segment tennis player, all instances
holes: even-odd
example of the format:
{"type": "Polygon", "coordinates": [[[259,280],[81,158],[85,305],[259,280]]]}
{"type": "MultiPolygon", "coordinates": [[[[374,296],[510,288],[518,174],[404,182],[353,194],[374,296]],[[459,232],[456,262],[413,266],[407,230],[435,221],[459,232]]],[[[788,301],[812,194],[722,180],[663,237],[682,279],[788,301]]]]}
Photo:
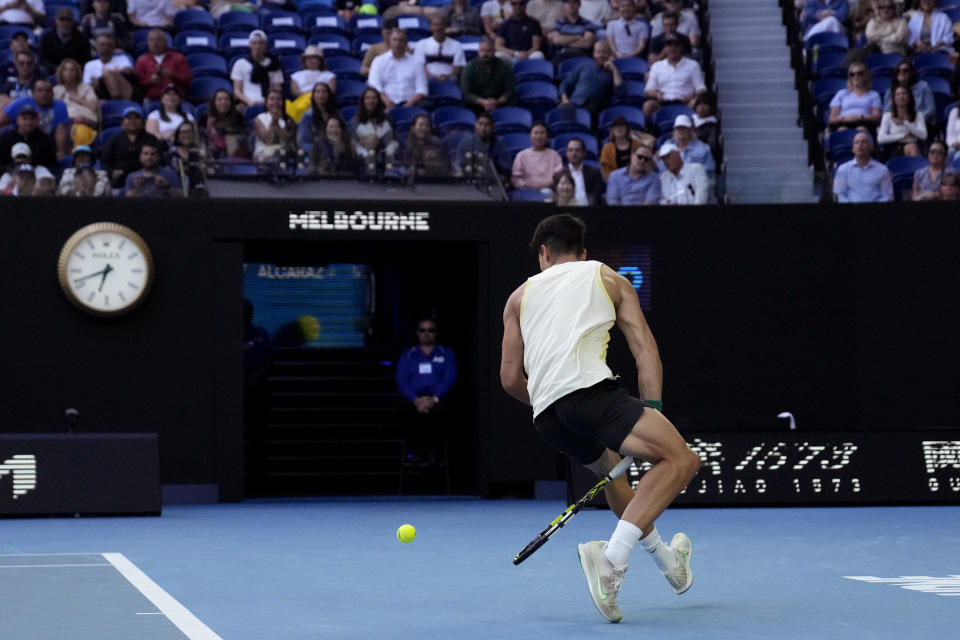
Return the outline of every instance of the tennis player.
{"type": "Polygon", "coordinates": [[[691,543],[687,535],[678,532],[667,546],[661,539],[654,522],[697,473],[700,461],[671,423],[661,413],[662,368],[656,344],[631,283],[600,262],[587,260],[584,247],[585,223],[574,215],[558,214],[542,220],[534,232],[530,247],[537,255],[542,272],[530,278],[509,296],[504,312],[501,379],[505,391],[532,408],[535,429],[551,447],[566,454],[601,477],[611,471],[624,454],[649,461],[653,466],[642,476],[635,493],[623,475],[605,487],[606,500],[620,520],[609,541],[595,541],[577,545],[580,561],[596,609],[611,623],[623,618],[616,600],[633,548],[638,541],[679,595],[691,587],[693,578],[690,567],[691,543]],[[610,329],[615,322],[620,328],[637,363],[640,401],[621,388],[605,361],[610,329]]]}

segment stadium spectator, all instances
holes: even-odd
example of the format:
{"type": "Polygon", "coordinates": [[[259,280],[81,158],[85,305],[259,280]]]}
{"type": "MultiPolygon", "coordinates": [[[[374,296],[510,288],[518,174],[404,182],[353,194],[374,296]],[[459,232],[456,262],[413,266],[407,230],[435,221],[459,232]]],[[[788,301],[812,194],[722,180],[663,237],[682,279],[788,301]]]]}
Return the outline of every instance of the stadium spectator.
{"type": "Polygon", "coordinates": [[[387,110],[398,106],[414,106],[423,100],[429,91],[423,64],[412,54],[408,52],[406,31],[398,28],[391,31],[389,40],[390,50],[374,59],[370,69],[368,85],[378,91],[387,110]]]}
{"type": "Polygon", "coordinates": [[[826,32],[847,33],[844,24],[848,17],[849,7],[847,0],[808,0],[804,6],[801,17],[804,41],[814,35],[826,32]]]}
{"type": "Polygon", "coordinates": [[[6,0],[0,2],[0,24],[33,26],[40,22],[46,17],[43,0],[6,0]]]}
{"type": "Polygon", "coordinates": [[[656,62],[663,59],[667,56],[667,52],[664,46],[667,37],[675,37],[680,43],[681,51],[681,55],[686,56],[692,56],[692,48],[689,38],[683,34],[680,34],[677,30],[679,23],[679,17],[677,13],[667,12],[662,18],[663,32],[655,36],[651,36],[648,51],[647,61],[651,66],[656,62]]]}
{"type": "Polygon", "coordinates": [[[865,32],[867,43],[864,54],[885,53],[896,53],[902,55],[906,53],[909,31],[906,19],[898,13],[897,7],[893,0],[881,0],[878,5],[878,13],[867,22],[865,32]]]}
{"type": "Polygon", "coordinates": [[[313,151],[310,155],[310,174],[317,175],[355,174],[360,167],[360,161],[357,156],[349,128],[340,115],[336,113],[325,121],[324,129],[320,134],[314,144],[313,151]]]}
{"type": "Polygon", "coordinates": [[[148,33],[147,40],[148,51],[137,59],[134,68],[139,83],[144,92],[144,98],[148,100],[159,100],[171,83],[177,88],[181,95],[186,94],[192,79],[192,73],[187,60],[182,54],[169,48],[166,33],[161,29],[153,29],[148,33]]]}
{"type": "Polygon", "coordinates": [[[73,12],[70,8],[62,6],[58,9],[53,26],[44,31],[39,42],[39,52],[42,59],[55,68],[66,58],[71,58],[83,63],[91,59],[91,49],[89,41],[77,27],[73,12]]]}
{"type": "Polygon", "coordinates": [[[531,147],[521,150],[516,156],[513,163],[511,175],[511,182],[515,188],[534,189],[551,189],[553,184],[553,176],[563,167],[560,155],[554,150],[549,147],[549,134],[546,125],[541,122],[535,122],[530,131],[531,147]]]}
{"type": "Polygon", "coordinates": [[[886,166],[872,158],[873,147],[872,138],[868,132],[862,131],[856,134],[852,146],[854,158],[838,166],[834,179],[833,190],[838,202],[889,202],[893,200],[893,189],[892,178],[886,166]]]}
{"type": "Polygon", "coordinates": [[[334,73],[328,70],[322,50],[318,45],[309,45],[300,56],[303,69],[291,74],[290,91],[293,98],[298,98],[305,93],[315,91],[317,83],[322,83],[328,86],[330,94],[336,94],[336,77],[334,73]]]}
{"type": "Polygon", "coordinates": [[[946,173],[941,179],[939,191],[939,200],[944,201],[956,201],[960,200],[960,174],[956,173],[946,173]]]}
{"type": "Polygon", "coordinates": [[[37,107],[31,102],[21,104],[15,119],[15,125],[0,135],[0,158],[12,158],[11,152],[15,144],[22,142],[30,146],[32,163],[44,167],[52,172],[58,169],[57,153],[53,138],[42,131],[39,127],[37,107]]]}
{"type": "Polygon", "coordinates": [[[127,176],[140,168],[140,152],[143,145],[148,143],[159,149],[161,144],[155,137],[145,131],[145,123],[141,109],[132,105],[123,110],[122,115],[121,132],[111,137],[106,143],[101,153],[101,167],[107,171],[113,188],[117,190],[124,188],[127,176]]]}
{"type": "Polygon", "coordinates": [[[125,16],[117,10],[112,8],[109,0],[93,0],[92,5],[93,11],[83,16],[81,20],[81,30],[94,47],[98,37],[105,33],[113,36],[116,46],[125,51],[132,51],[132,35],[127,25],[125,16]]]}
{"type": "MultiPolygon", "coordinates": [[[[879,9],[880,0],[868,0],[860,1],[858,0],[849,10],[846,24],[849,29],[849,40],[857,45],[864,42],[866,38],[866,27],[870,20],[881,13],[879,9]]],[[[862,60],[865,56],[863,51],[859,49],[853,48],[848,51],[848,63],[854,59],[862,60]]],[[[798,0],[801,8],[804,4],[804,0],[798,0]]]]}
{"type": "Polygon", "coordinates": [[[584,163],[586,156],[586,147],[582,138],[574,137],[568,140],[565,153],[567,164],[566,170],[569,174],[573,183],[576,201],[582,205],[596,206],[602,204],[605,188],[604,180],[601,170],[597,168],[584,163]]]}
{"type": "Polygon", "coordinates": [[[495,124],[491,115],[486,111],[477,116],[473,132],[462,137],[458,143],[455,153],[455,170],[458,175],[465,175],[481,177],[487,175],[488,166],[488,160],[492,160],[494,164],[494,169],[499,171],[503,166],[508,152],[500,137],[495,134],[495,124]]]}
{"type": "Polygon", "coordinates": [[[62,101],[54,99],[53,85],[47,78],[41,78],[34,83],[33,97],[26,97],[15,101],[5,108],[0,119],[0,125],[5,125],[15,120],[22,105],[29,104],[36,108],[38,116],[37,128],[54,140],[57,150],[58,157],[68,155],[72,146],[70,138],[70,120],[66,106],[62,101]]]}
{"type": "Polygon", "coordinates": [[[209,7],[209,11],[212,17],[217,21],[224,14],[232,10],[249,11],[252,7],[248,0],[211,0],[209,7]]]}
{"type": "Polygon", "coordinates": [[[485,35],[495,42],[497,31],[501,25],[512,13],[513,8],[510,0],[485,0],[482,4],[480,10],[481,19],[485,35]]]}
{"type": "MultiPolygon", "coordinates": [[[[366,78],[369,74],[370,68],[374,59],[390,50],[389,42],[390,38],[390,33],[397,28],[397,23],[396,19],[386,19],[381,30],[383,41],[372,44],[366,51],[362,60],[360,73],[366,78]]],[[[407,52],[412,54],[413,50],[408,45],[407,52]]]]}
{"type": "Polygon", "coordinates": [[[848,67],[846,88],[837,92],[829,104],[830,109],[829,120],[830,127],[836,129],[859,128],[865,128],[875,129],[881,120],[882,112],[882,104],[879,94],[872,90],[872,81],[869,69],[864,63],[856,62],[848,67]]]}
{"type": "Polygon", "coordinates": [[[109,196],[111,193],[110,178],[104,169],[94,170],[94,156],[90,146],[86,145],[79,145],[73,149],[73,166],[64,170],[57,189],[58,195],[83,195],[99,197],[109,196]],[[89,175],[84,177],[85,170],[89,171],[89,175]]]}
{"type": "Polygon", "coordinates": [[[84,65],[83,76],[83,82],[91,85],[99,99],[118,99],[131,100],[136,86],[136,76],[133,68],[134,64],[129,56],[116,48],[116,41],[113,35],[108,33],[101,33],[96,40],[97,57],[89,61],[84,65]]]}
{"type": "Polygon", "coordinates": [[[948,164],[953,165],[960,159],[960,106],[955,106],[949,111],[945,135],[945,140],[949,151],[948,164]]]}
{"type": "Polygon", "coordinates": [[[549,36],[549,32],[553,29],[555,24],[565,15],[566,3],[562,0],[529,0],[526,7],[528,15],[538,21],[541,26],[541,31],[549,36]]]}
{"type": "Polygon", "coordinates": [[[449,176],[451,172],[450,157],[441,140],[434,134],[430,116],[425,114],[415,116],[406,141],[406,150],[409,168],[419,177],[436,177],[449,176]]]}
{"type": "Polygon", "coordinates": [[[135,28],[168,28],[173,26],[173,16],[178,11],[171,0],[127,0],[127,15],[130,22],[135,28]]]}
{"type": "Polygon", "coordinates": [[[672,205],[693,205],[706,204],[709,197],[710,189],[707,175],[703,165],[693,162],[685,162],[678,147],[671,142],[667,142],[661,148],[658,154],[664,165],[664,170],[660,174],[661,204],[672,205]]]}
{"type": "Polygon", "coordinates": [[[124,188],[124,195],[128,197],[178,197],[181,184],[179,176],[172,170],[162,165],[162,153],[160,143],[148,142],[142,143],[139,158],[140,168],[127,176],[124,188]]]}
{"type": "Polygon", "coordinates": [[[936,104],[933,93],[929,85],[925,80],[918,78],[916,71],[910,61],[904,60],[897,64],[895,68],[891,86],[885,93],[883,107],[885,111],[890,111],[892,102],[892,92],[894,88],[901,85],[909,87],[914,97],[917,110],[923,115],[927,124],[935,122],[937,117],[936,104]]]}
{"type": "Polygon", "coordinates": [[[912,92],[906,86],[898,86],[894,91],[893,105],[890,111],[884,113],[877,134],[877,141],[882,146],[884,159],[899,155],[916,156],[921,156],[919,143],[927,139],[927,131],[923,114],[918,112],[912,92]]]}
{"type": "Polygon", "coordinates": [[[13,162],[9,171],[0,176],[0,193],[7,195],[23,196],[36,195],[52,195],[56,184],[54,176],[48,168],[41,165],[32,165],[32,152],[30,146],[24,142],[18,142],[12,146],[10,156],[13,162]]]}
{"type": "Polygon", "coordinates": [[[360,97],[358,108],[351,122],[351,128],[354,134],[355,148],[358,157],[370,168],[376,161],[379,154],[383,154],[384,160],[393,161],[399,145],[394,136],[393,124],[386,114],[386,107],[378,90],[368,86],[360,97]]]}
{"type": "Polygon", "coordinates": [[[650,36],[650,28],[647,22],[637,16],[637,8],[634,0],[621,0],[619,7],[620,17],[609,22],[607,26],[607,40],[615,58],[641,57],[650,36]]]}
{"type": "Polygon", "coordinates": [[[701,94],[696,100],[694,108],[695,112],[692,119],[697,138],[708,145],[714,158],[716,164],[721,162],[721,154],[719,134],[719,125],[716,116],[716,102],[714,96],[707,94],[701,94]]]}
{"type": "Polygon", "coordinates": [[[170,147],[170,167],[181,179],[181,183],[185,179],[191,196],[202,196],[207,195],[206,179],[204,172],[205,150],[200,142],[194,121],[184,121],[179,126],[176,131],[170,147]]]}
{"type": "Polygon", "coordinates": [[[333,95],[329,87],[321,82],[317,82],[314,87],[311,96],[310,108],[305,112],[298,125],[297,146],[307,154],[311,153],[316,140],[325,130],[325,122],[332,117],[339,115],[333,95]]]}
{"type": "Polygon", "coordinates": [[[515,77],[511,65],[495,56],[495,46],[492,40],[485,38],[478,44],[478,55],[474,60],[470,61],[461,75],[461,88],[464,104],[477,112],[489,112],[501,106],[513,104],[515,96],[515,77]]]}
{"type": "Polygon", "coordinates": [[[663,18],[668,14],[675,14],[678,20],[677,33],[681,34],[687,38],[692,49],[700,48],[701,31],[695,14],[692,9],[683,7],[683,0],[663,0],[663,11],[659,12],[652,20],[650,25],[651,37],[658,36],[666,31],[663,25],[663,18]]]}
{"type": "Polygon", "coordinates": [[[941,141],[935,141],[930,144],[927,156],[929,162],[928,166],[917,170],[914,175],[911,200],[934,200],[939,198],[941,181],[948,174],[957,172],[946,164],[946,146],[941,141]]]}
{"type": "Polygon", "coordinates": [[[8,78],[0,91],[8,100],[4,101],[0,106],[21,98],[28,98],[32,96],[34,83],[44,77],[37,69],[37,59],[31,51],[22,51],[15,54],[14,59],[17,74],[8,78]]]}
{"type": "Polygon", "coordinates": [[[267,38],[265,32],[259,29],[251,32],[249,36],[250,55],[237,60],[232,67],[230,75],[234,89],[233,94],[235,98],[246,106],[251,106],[264,103],[269,89],[276,87],[281,87],[284,81],[284,76],[279,57],[267,55],[267,38]]]}
{"type": "Polygon", "coordinates": [[[589,55],[596,39],[596,31],[600,26],[583,19],[579,14],[580,0],[566,0],[562,17],[553,24],[546,33],[546,38],[550,45],[549,50],[551,58],[558,63],[564,59],[589,55]]]}
{"type": "MultiPolygon", "coordinates": [[[[4,83],[9,78],[17,76],[17,68],[15,63],[16,55],[21,52],[33,53],[30,43],[29,37],[32,32],[26,27],[17,28],[10,36],[9,49],[5,60],[0,67],[0,83],[4,83]]],[[[9,98],[5,96],[0,96],[0,106],[2,106],[4,98],[9,102],[9,98]]]]}
{"type": "Polygon", "coordinates": [[[164,142],[168,143],[172,141],[179,126],[185,121],[193,123],[194,117],[183,110],[182,97],[179,89],[175,84],[171,83],[164,87],[159,107],[148,114],[146,124],[146,131],[164,142]]]}
{"type": "Polygon", "coordinates": [[[652,65],[649,72],[645,92],[647,99],[643,106],[644,113],[649,119],[664,104],[685,104],[692,108],[698,95],[706,91],[703,73],[698,62],[683,56],[681,43],[675,34],[664,36],[664,49],[668,55],[652,65]]]}
{"type": "Polygon", "coordinates": [[[611,173],[607,182],[606,193],[606,203],[611,206],[632,205],[654,205],[659,203],[661,198],[661,186],[660,177],[657,172],[652,149],[645,146],[639,146],[630,154],[629,163],[625,166],[617,169],[611,173]]]}
{"type": "Polygon", "coordinates": [[[509,0],[512,7],[512,13],[497,29],[495,42],[497,56],[513,64],[520,60],[527,59],[540,59],[545,56],[541,50],[543,38],[539,22],[526,14],[526,0],[509,0]]]}
{"type": "Polygon", "coordinates": [[[573,179],[569,170],[565,168],[559,171],[554,177],[552,191],[552,201],[558,206],[566,207],[569,206],[586,206],[587,202],[578,198],[575,191],[575,187],[573,179]]]}
{"type": "Polygon", "coordinates": [[[615,17],[614,11],[610,4],[609,0],[581,0],[580,14],[584,19],[601,27],[606,25],[608,21],[615,17]]]}
{"type": "Polygon", "coordinates": [[[456,81],[461,71],[466,64],[465,54],[461,42],[447,36],[447,23],[443,15],[434,15],[430,20],[431,37],[418,40],[414,48],[414,57],[423,65],[427,79],[443,82],[456,81]]]}
{"type": "MultiPolygon", "coordinates": [[[[600,161],[604,180],[608,180],[613,171],[630,165],[632,152],[643,143],[632,135],[629,123],[624,116],[618,116],[612,121],[609,131],[609,141],[601,148],[600,161]]],[[[652,149],[652,135],[650,145],[652,149]]]]}
{"type": "Polygon", "coordinates": [[[99,106],[100,102],[91,86],[81,82],[82,71],[78,62],[67,57],[58,67],[56,73],[57,83],[54,87],[54,98],[65,103],[71,123],[70,137],[75,144],[91,144],[95,138],[99,120],[99,106]]]}
{"type": "Polygon", "coordinates": [[[952,22],[946,14],[938,9],[938,0],[919,0],[919,11],[916,11],[908,23],[909,35],[908,43],[915,53],[923,53],[938,52],[953,53],[953,47],[954,35],[952,22]]]}
{"type": "Polygon", "coordinates": [[[247,142],[247,129],[245,120],[236,108],[237,102],[228,91],[221,89],[214,93],[210,100],[206,111],[201,118],[200,126],[205,138],[207,156],[212,159],[235,158],[250,158],[251,154],[247,142]]]}
{"type": "Polygon", "coordinates": [[[558,88],[560,95],[560,105],[572,104],[586,109],[593,114],[598,114],[608,106],[613,95],[623,85],[623,80],[618,69],[613,63],[610,47],[606,40],[599,40],[593,45],[593,64],[583,64],[563,78],[558,88]]]}
{"type": "Polygon", "coordinates": [[[671,142],[678,148],[685,163],[696,163],[703,166],[709,181],[712,185],[715,179],[716,164],[709,146],[698,139],[694,132],[692,119],[684,113],[675,117],[671,142]]]}
{"type": "Polygon", "coordinates": [[[479,8],[472,5],[466,0],[454,0],[443,8],[443,15],[447,23],[446,34],[452,37],[464,35],[479,35],[483,33],[483,24],[481,20],[479,8]]]}
{"type": "Polygon", "coordinates": [[[292,119],[286,116],[284,99],[282,90],[278,88],[271,88],[267,93],[264,110],[253,121],[254,142],[253,159],[257,162],[266,162],[277,160],[287,152],[294,148],[297,129],[292,119]]]}

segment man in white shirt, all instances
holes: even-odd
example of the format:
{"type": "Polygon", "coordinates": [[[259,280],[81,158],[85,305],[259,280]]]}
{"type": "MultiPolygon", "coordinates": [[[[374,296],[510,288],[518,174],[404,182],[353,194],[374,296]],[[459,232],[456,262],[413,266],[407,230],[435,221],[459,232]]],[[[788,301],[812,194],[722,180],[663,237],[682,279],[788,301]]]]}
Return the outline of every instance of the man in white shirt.
{"type": "Polygon", "coordinates": [[[486,0],[481,6],[480,13],[484,31],[491,40],[495,40],[496,36],[496,31],[503,22],[512,15],[512,6],[509,0],[486,0]]]}
{"type": "Polygon", "coordinates": [[[667,142],[661,148],[659,154],[666,169],[660,173],[661,193],[661,204],[679,205],[706,204],[709,196],[709,184],[704,167],[697,163],[684,163],[679,148],[671,142],[667,142]]]}
{"type": "Polygon", "coordinates": [[[173,17],[177,10],[170,0],[127,0],[127,13],[130,21],[135,27],[146,28],[165,28],[173,25],[173,17]]]}
{"type": "Polygon", "coordinates": [[[591,206],[601,206],[605,187],[601,170],[595,167],[583,163],[586,156],[586,145],[580,137],[573,137],[568,141],[565,153],[568,162],[567,167],[573,179],[576,199],[578,203],[591,206]]]}
{"type": "Polygon", "coordinates": [[[645,95],[648,99],[642,107],[647,118],[651,118],[656,111],[664,104],[681,103],[693,108],[698,95],[706,91],[702,69],[697,62],[682,55],[681,43],[675,34],[668,34],[664,39],[664,48],[667,53],[667,57],[653,64],[648,75],[645,95]]]}
{"type": "Polygon", "coordinates": [[[701,32],[696,16],[693,10],[688,8],[683,8],[683,0],[664,0],[664,10],[658,13],[651,22],[651,37],[655,37],[663,32],[662,20],[664,13],[673,12],[679,14],[679,20],[677,31],[689,38],[691,46],[695,49],[699,48],[701,32]]]}
{"type": "Polygon", "coordinates": [[[564,17],[565,9],[565,2],[558,0],[530,0],[527,4],[527,15],[539,21],[541,25],[542,32],[546,34],[553,29],[556,22],[564,17]]]}
{"type": "Polygon", "coordinates": [[[101,33],[96,40],[96,49],[98,57],[91,60],[84,65],[82,81],[92,86],[100,99],[116,99],[131,100],[135,81],[134,64],[130,57],[122,51],[117,50],[115,37],[109,33],[101,33]]]}
{"type": "Polygon", "coordinates": [[[233,83],[235,97],[241,102],[248,106],[264,103],[267,93],[271,87],[282,86],[284,79],[283,72],[279,60],[267,56],[267,38],[265,32],[261,30],[253,30],[249,36],[250,56],[238,59],[232,67],[230,77],[233,83]]]}
{"type": "Polygon", "coordinates": [[[615,16],[609,0],[582,0],[579,13],[582,18],[590,22],[603,26],[615,16]]]}
{"type": "Polygon", "coordinates": [[[388,40],[391,49],[373,60],[367,84],[379,92],[388,110],[396,106],[414,106],[425,98],[428,92],[428,87],[424,65],[415,55],[407,53],[407,36],[403,29],[393,29],[388,40]]]}
{"type": "Polygon", "coordinates": [[[443,82],[456,80],[461,70],[467,64],[461,42],[446,36],[447,20],[441,13],[433,16],[430,20],[431,37],[422,39],[415,44],[414,55],[424,67],[427,78],[443,82]]]}
{"type": "Polygon", "coordinates": [[[13,164],[7,172],[0,176],[0,193],[7,193],[11,195],[52,195],[55,185],[55,178],[49,170],[41,165],[31,165],[32,153],[30,146],[22,141],[13,145],[11,152],[11,157],[13,164]]]}
{"type": "Polygon", "coordinates": [[[0,24],[8,24],[29,25],[31,27],[39,21],[45,18],[44,0],[0,0],[0,24]]]}

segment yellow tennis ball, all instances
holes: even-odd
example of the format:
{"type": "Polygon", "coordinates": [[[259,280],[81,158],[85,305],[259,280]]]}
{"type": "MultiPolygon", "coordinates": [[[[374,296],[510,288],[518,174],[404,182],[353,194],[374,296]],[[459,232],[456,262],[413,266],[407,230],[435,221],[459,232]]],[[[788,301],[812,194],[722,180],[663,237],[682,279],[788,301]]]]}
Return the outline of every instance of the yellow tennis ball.
{"type": "Polygon", "coordinates": [[[300,315],[297,319],[297,325],[305,342],[309,342],[317,339],[321,331],[321,327],[317,318],[311,315],[300,315]]]}
{"type": "Polygon", "coordinates": [[[397,531],[397,537],[399,541],[406,543],[412,542],[416,536],[416,530],[411,524],[402,524],[397,531]]]}

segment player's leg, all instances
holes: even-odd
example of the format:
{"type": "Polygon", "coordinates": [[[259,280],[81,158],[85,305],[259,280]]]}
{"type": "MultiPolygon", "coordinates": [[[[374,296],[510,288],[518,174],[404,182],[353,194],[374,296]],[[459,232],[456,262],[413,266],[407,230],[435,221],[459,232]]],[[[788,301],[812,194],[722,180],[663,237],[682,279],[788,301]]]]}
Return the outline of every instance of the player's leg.
{"type": "MultiPolygon", "coordinates": [[[[628,482],[626,473],[614,479],[604,487],[606,502],[618,519],[622,518],[624,510],[633,498],[634,493],[628,482]]],[[[610,472],[622,459],[620,455],[609,449],[605,449],[603,454],[595,462],[585,465],[589,469],[596,475],[601,478],[610,472]]]]}

